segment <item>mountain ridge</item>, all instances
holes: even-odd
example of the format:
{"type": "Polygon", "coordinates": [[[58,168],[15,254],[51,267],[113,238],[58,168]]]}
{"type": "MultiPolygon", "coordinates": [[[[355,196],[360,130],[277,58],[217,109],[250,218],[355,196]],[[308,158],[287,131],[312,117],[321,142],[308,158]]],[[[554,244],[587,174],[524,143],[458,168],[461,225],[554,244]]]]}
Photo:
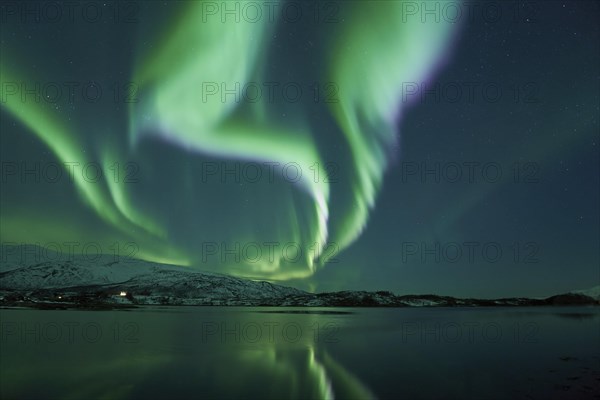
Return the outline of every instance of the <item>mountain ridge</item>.
{"type": "MultiPolygon", "coordinates": [[[[240,306],[377,307],[418,307],[445,306],[452,307],[574,305],[600,305],[600,286],[585,290],[580,290],[540,299],[522,298],[474,299],[435,295],[397,295],[388,291],[345,291],[318,293],[311,293],[294,288],[262,281],[257,281],[183,267],[108,255],[99,256],[92,259],[76,256],[64,261],[45,261],[17,256],[15,251],[3,254],[0,264],[0,306],[65,307],[115,307],[153,305],[217,305],[240,306]]],[[[28,254],[34,254],[35,247],[28,246],[28,254]]]]}

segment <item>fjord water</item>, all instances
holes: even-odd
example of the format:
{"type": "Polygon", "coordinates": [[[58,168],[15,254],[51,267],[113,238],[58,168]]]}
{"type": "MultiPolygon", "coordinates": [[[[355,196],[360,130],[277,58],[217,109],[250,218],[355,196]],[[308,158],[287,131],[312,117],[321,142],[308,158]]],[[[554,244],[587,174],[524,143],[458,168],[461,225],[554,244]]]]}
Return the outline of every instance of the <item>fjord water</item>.
{"type": "Polygon", "coordinates": [[[78,398],[137,399],[166,398],[294,398],[505,399],[597,398],[600,391],[600,313],[598,308],[575,307],[519,308],[409,308],[392,309],[344,308],[155,307],[122,311],[93,311],[1,309],[0,397],[8,399],[74,399],[78,398]]]}

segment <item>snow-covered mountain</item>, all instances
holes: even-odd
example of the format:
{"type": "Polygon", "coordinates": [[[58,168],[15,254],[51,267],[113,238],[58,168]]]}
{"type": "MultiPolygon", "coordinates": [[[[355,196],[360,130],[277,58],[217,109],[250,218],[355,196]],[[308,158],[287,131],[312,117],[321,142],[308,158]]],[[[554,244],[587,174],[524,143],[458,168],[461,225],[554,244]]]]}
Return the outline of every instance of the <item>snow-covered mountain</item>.
{"type": "Polygon", "coordinates": [[[575,290],[570,293],[572,293],[584,295],[595,299],[596,300],[600,301],[600,285],[587,289],[579,290],[575,290]]]}
{"type": "Polygon", "coordinates": [[[260,281],[255,281],[199,271],[193,268],[162,264],[123,257],[117,258],[111,255],[104,255],[94,258],[79,256],[62,257],[58,254],[43,253],[44,257],[40,257],[36,246],[17,247],[6,252],[0,261],[0,292],[26,293],[30,296],[47,301],[96,299],[109,302],[117,299],[122,292],[131,294],[126,298],[142,304],[261,304],[266,301],[275,302],[286,297],[307,295],[307,293],[296,289],[260,281]]]}

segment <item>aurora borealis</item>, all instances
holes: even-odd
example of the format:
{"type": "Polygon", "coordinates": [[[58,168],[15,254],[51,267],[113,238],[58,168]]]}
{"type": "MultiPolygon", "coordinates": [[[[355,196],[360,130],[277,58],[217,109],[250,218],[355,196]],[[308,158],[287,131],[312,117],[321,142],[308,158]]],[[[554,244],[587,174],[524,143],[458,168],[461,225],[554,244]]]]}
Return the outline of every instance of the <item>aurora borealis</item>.
{"type": "Polygon", "coordinates": [[[535,23],[523,23],[530,10],[519,1],[505,8],[505,17],[494,23],[481,19],[422,18],[411,1],[306,3],[285,2],[229,2],[190,1],[133,3],[134,17],[115,20],[115,5],[110,3],[97,23],[75,16],[74,21],[22,22],[19,7],[3,10],[0,57],[2,154],[1,233],[3,243],[77,244],[77,248],[126,255],[292,285],[313,290],[374,289],[480,295],[538,294],[582,287],[597,277],[598,204],[598,54],[593,51],[599,29],[591,23],[598,6],[582,3],[540,5],[535,23]],[[493,263],[483,259],[425,263],[405,253],[407,242],[415,246],[475,242],[501,245],[505,258],[493,263]],[[476,162],[498,164],[504,173],[497,182],[425,182],[405,169],[476,162]],[[494,84],[504,91],[498,101],[488,101],[478,88],[473,101],[430,97],[439,83],[443,87],[494,84]],[[528,175],[533,164],[537,183],[515,181],[515,173],[528,175]],[[533,244],[539,248],[535,264],[521,262],[533,244]]]}

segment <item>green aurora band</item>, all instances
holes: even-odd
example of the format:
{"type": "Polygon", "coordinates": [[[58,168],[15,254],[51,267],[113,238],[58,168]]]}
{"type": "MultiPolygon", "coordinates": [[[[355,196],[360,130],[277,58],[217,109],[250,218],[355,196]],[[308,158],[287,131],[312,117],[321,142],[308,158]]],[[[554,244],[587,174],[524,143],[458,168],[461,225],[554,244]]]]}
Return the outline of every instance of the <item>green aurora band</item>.
{"type": "MultiPolygon", "coordinates": [[[[224,222],[226,227],[185,232],[199,240],[211,240],[230,243],[272,240],[299,243],[304,249],[315,243],[314,251],[305,251],[300,260],[292,262],[281,256],[256,262],[224,262],[207,267],[249,278],[280,280],[309,277],[328,260],[327,245],[335,243],[337,251],[346,248],[359,237],[366,225],[391,156],[390,150],[397,142],[398,120],[407,105],[402,100],[403,82],[426,82],[446,56],[458,29],[458,25],[413,17],[407,18],[405,1],[340,3],[339,23],[332,27],[314,27],[324,48],[313,71],[322,81],[335,82],[338,102],[320,105],[338,130],[320,127],[310,120],[311,108],[305,104],[272,105],[264,96],[250,104],[222,100],[219,95],[205,96],[206,82],[222,84],[227,88],[244,87],[247,83],[276,81],[269,68],[270,57],[282,59],[268,44],[284,21],[236,21],[232,18],[206,17],[206,1],[181,2],[182,8],[158,34],[160,39],[150,50],[137,48],[130,79],[138,85],[140,102],[130,105],[127,118],[129,127],[105,121],[104,136],[94,142],[94,152],[81,152],[88,142],[82,137],[81,126],[68,121],[47,104],[22,101],[19,93],[3,97],[2,107],[48,147],[59,162],[97,162],[103,167],[103,177],[111,177],[111,165],[136,160],[142,170],[152,171],[161,160],[144,152],[147,144],[159,141],[184,159],[203,158],[233,161],[274,163],[278,166],[293,162],[304,172],[296,184],[259,186],[251,189],[272,209],[224,222]],[[323,144],[323,136],[343,144],[344,158],[339,158],[342,184],[336,185],[307,173],[315,165],[322,165],[329,160],[330,152],[323,144]],[[255,232],[256,225],[272,225],[270,236],[255,232]]],[[[100,183],[77,178],[72,182],[82,201],[103,223],[102,229],[87,229],[73,225],[48,235],[47,230],[37,229],[24,210],[3,214],[2,241],[40,242],[48,239],[67,240],[75,236],[107,244],[115,239],[133,241],[140,247],[137,257],[153,261],[189,265],[199,265],[198,247],[179,239],[169,221],[173,206],[145,199],[149,191],[161,192],[161,179],[129,185],[106,178],[100,183]],[[25,234],[15,227],[21,225],[34,226],[25,234]]],[[[180,171],[185,178],[174,195],[174,203],[184,196],[207,216],[229,192],[220,187],[208,187],[194,181],[194,171],[180,171]]],[[[2,87],[11,82],[28,82],[28,73],[6,60],[17,51],[5,49],[0,64],[2,87]]],[[[290,65],[299,73],[310,67],[290,65]]],[[[67,216],[61,224],[69,224],[67,216]]]]}

